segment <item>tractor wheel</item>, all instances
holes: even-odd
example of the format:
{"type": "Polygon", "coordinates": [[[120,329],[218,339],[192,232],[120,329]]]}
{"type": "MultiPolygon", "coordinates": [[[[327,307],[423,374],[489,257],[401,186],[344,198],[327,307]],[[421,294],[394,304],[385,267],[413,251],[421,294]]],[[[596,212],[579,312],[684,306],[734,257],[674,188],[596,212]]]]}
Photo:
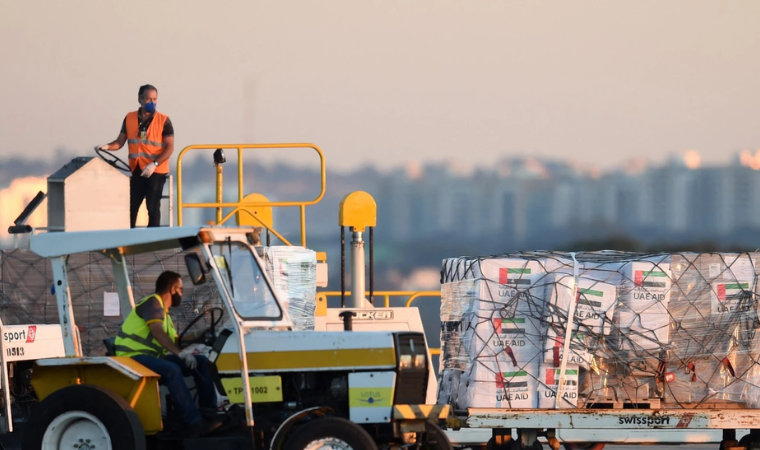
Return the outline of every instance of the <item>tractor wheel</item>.
{"type": "Polygon", "coordinates": [[[360,426],[344,418],[328,416],[312,420],[297,428],[284,444],[283,450],[377,450],[377,445],[369,433],[360,426]]]}
{"type": "Polygon", "coordinates": [[[22,450],[69,450],[78,448],[100,450],[146,450],[146,441],[143,428],[136,414],[125,400],[108,390],[96,386],[86,385],[74,385],[60,389],[43,400],[37,407],[24,431],[22,443],[22,450]]]}
{"type": "Polygon", "coordinates": [[[453,450],[453,447],[444,431],[435,423],[428,421],[426,424],[426,432],[422,435],[422,439],[420,443],[420,448],[423,450],[453,450]]]}

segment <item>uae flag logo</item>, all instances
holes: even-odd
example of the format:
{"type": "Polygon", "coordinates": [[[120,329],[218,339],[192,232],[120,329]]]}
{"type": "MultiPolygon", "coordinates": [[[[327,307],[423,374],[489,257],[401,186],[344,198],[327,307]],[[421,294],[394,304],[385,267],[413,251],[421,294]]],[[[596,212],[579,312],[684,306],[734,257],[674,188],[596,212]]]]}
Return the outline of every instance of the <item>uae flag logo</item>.
{"type": "MultiPolygon", "coordinates": [[[[545,379],[544,381],[547,386],[557,386],[559,382],[560,374],[560,369],[556,369],[548,368],[545,372],[545,379]]],[[[578,371],[574,369],[566,369],[565,373],[567,377],[568,376],[578,376],[578,371]]],[[[565,386],[573,386],[577,385],[577,380],[565,380],[565,386]]]]}
{"type": "Polygon", "coordinates": [[[663,288],[667,287],[666,280],[663,280],[668,276],[662,271],[646,271],[638,270],[634,272],[634,282],[635,286],[640,287],[648,287],[663,288]]]}
{"type": "Polygon", "coordinates": [[[500,334],[525,334],[525,326],[526,320],[524,317],[518,318],[501,318],[497,317],[497,318],[492,319],[493,326],[495,331],[500,334]]]}
{"type": "Polygon", "coordinates": [[[604,298],[604,292],[591,289],[580,289],[576,297],[576,303],[590,306],[600,308],[602,307],[602,302],[594,299],[593,297],[600,298],[604,298]]]}
{"type": "Polygon", "coordinates": [[[749,289],[749,283],[734,283],[732,284],[717,284],[717,295],[718,299],[722,302],[728,300],[737,300],[742,298],[743,292],[749,289]]]}
{"type": "Polygon", "coordinates": [[[531,281],[529,277],[531,273],[531,269],[527,268],[499,268],[499,285],[512,285],[516,286],[521,285],[530,285],[531,281]]]}
{"type": "Polygon", "coordinates": [[[498,389],[506,389],[522,387],[528,387],[527,376],[527,371],[515,371],[513,372],[509,372],[497,373],[495,382],[498,389]]]}

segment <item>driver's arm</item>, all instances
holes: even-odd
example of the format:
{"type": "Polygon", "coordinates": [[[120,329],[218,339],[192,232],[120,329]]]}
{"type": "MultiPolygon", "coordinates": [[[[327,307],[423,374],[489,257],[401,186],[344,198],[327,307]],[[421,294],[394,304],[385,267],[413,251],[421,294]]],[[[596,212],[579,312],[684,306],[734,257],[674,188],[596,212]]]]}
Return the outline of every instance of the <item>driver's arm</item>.
{"type": "Polygon", "coordinates": [[[127,141],[126,128],[126,116],[122,124],[120,133],[117,138],[117,139],[109,143],[104,146],[104,150],[111,151],[115,151],[121,149],[127,141]]]}
{"type": "Polygon", "coordinates": [[[151,331],[152,336],[166,349],[173,354],[178,355],[181,351],[177,345],[173,341],[163,329],[163,324],[159,322],[153,322],[148,324],[151,331]]]}
{"type": "Polygon", "coordinates": [[[120,133],[116,140],[113,141],[106,146],[105,150],[110,151],[115,151],[121,149],[124,145],[126,143],[127,137],[125,133],[120,133]]]}

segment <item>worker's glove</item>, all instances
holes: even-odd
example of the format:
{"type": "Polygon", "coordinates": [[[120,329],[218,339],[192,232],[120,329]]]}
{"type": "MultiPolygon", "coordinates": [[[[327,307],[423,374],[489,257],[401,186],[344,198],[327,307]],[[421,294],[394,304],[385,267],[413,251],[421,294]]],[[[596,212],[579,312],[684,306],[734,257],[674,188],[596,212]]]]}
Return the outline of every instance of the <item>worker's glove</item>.
{"type": "Polygon", "coordinates": [[[147,178],[151,176],[154,172],[156,168],[155,164],[151,162],[144,168],[141,174],[142,176],[147,178]]]}
{"type": "Polygon", "coordinates": [[[186,366],[191,370],[195,370],[197,366],[197,361],[193,354],[193,348],[186,348],[179,353],[179,358],[183,360],[186,366]]]}
{"type": "Polygon", "coordinates": [[[104,145],[99,145],[95,147],[95,150],[102,150],[107,151],[108,145],[109,144],[102,144],[104,145]]]}

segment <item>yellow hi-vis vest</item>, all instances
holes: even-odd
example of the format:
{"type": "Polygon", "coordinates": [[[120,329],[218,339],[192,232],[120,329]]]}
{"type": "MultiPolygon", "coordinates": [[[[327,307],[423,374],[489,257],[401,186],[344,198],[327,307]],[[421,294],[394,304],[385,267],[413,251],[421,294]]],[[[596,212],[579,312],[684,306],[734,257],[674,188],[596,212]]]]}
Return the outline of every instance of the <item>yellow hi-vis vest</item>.
{"type": "MultiPolygon", "coordinates": [[[[136,308],[152,298],[156,298],[163,309],[164,305],[161,296],[157,294],[152,294],[141,300],[130,313],[122,325],[115,341],[115,350],[116,356],[126,356],[147,355],[161,358],[168,352],[159,342],[152,337],[149,326],[145,320],[138,316],[136,308]]],[[[177,333],[170,315],[165,312],[163,322],[163,329],[173,342],[175,341],[177,333]]]]}

